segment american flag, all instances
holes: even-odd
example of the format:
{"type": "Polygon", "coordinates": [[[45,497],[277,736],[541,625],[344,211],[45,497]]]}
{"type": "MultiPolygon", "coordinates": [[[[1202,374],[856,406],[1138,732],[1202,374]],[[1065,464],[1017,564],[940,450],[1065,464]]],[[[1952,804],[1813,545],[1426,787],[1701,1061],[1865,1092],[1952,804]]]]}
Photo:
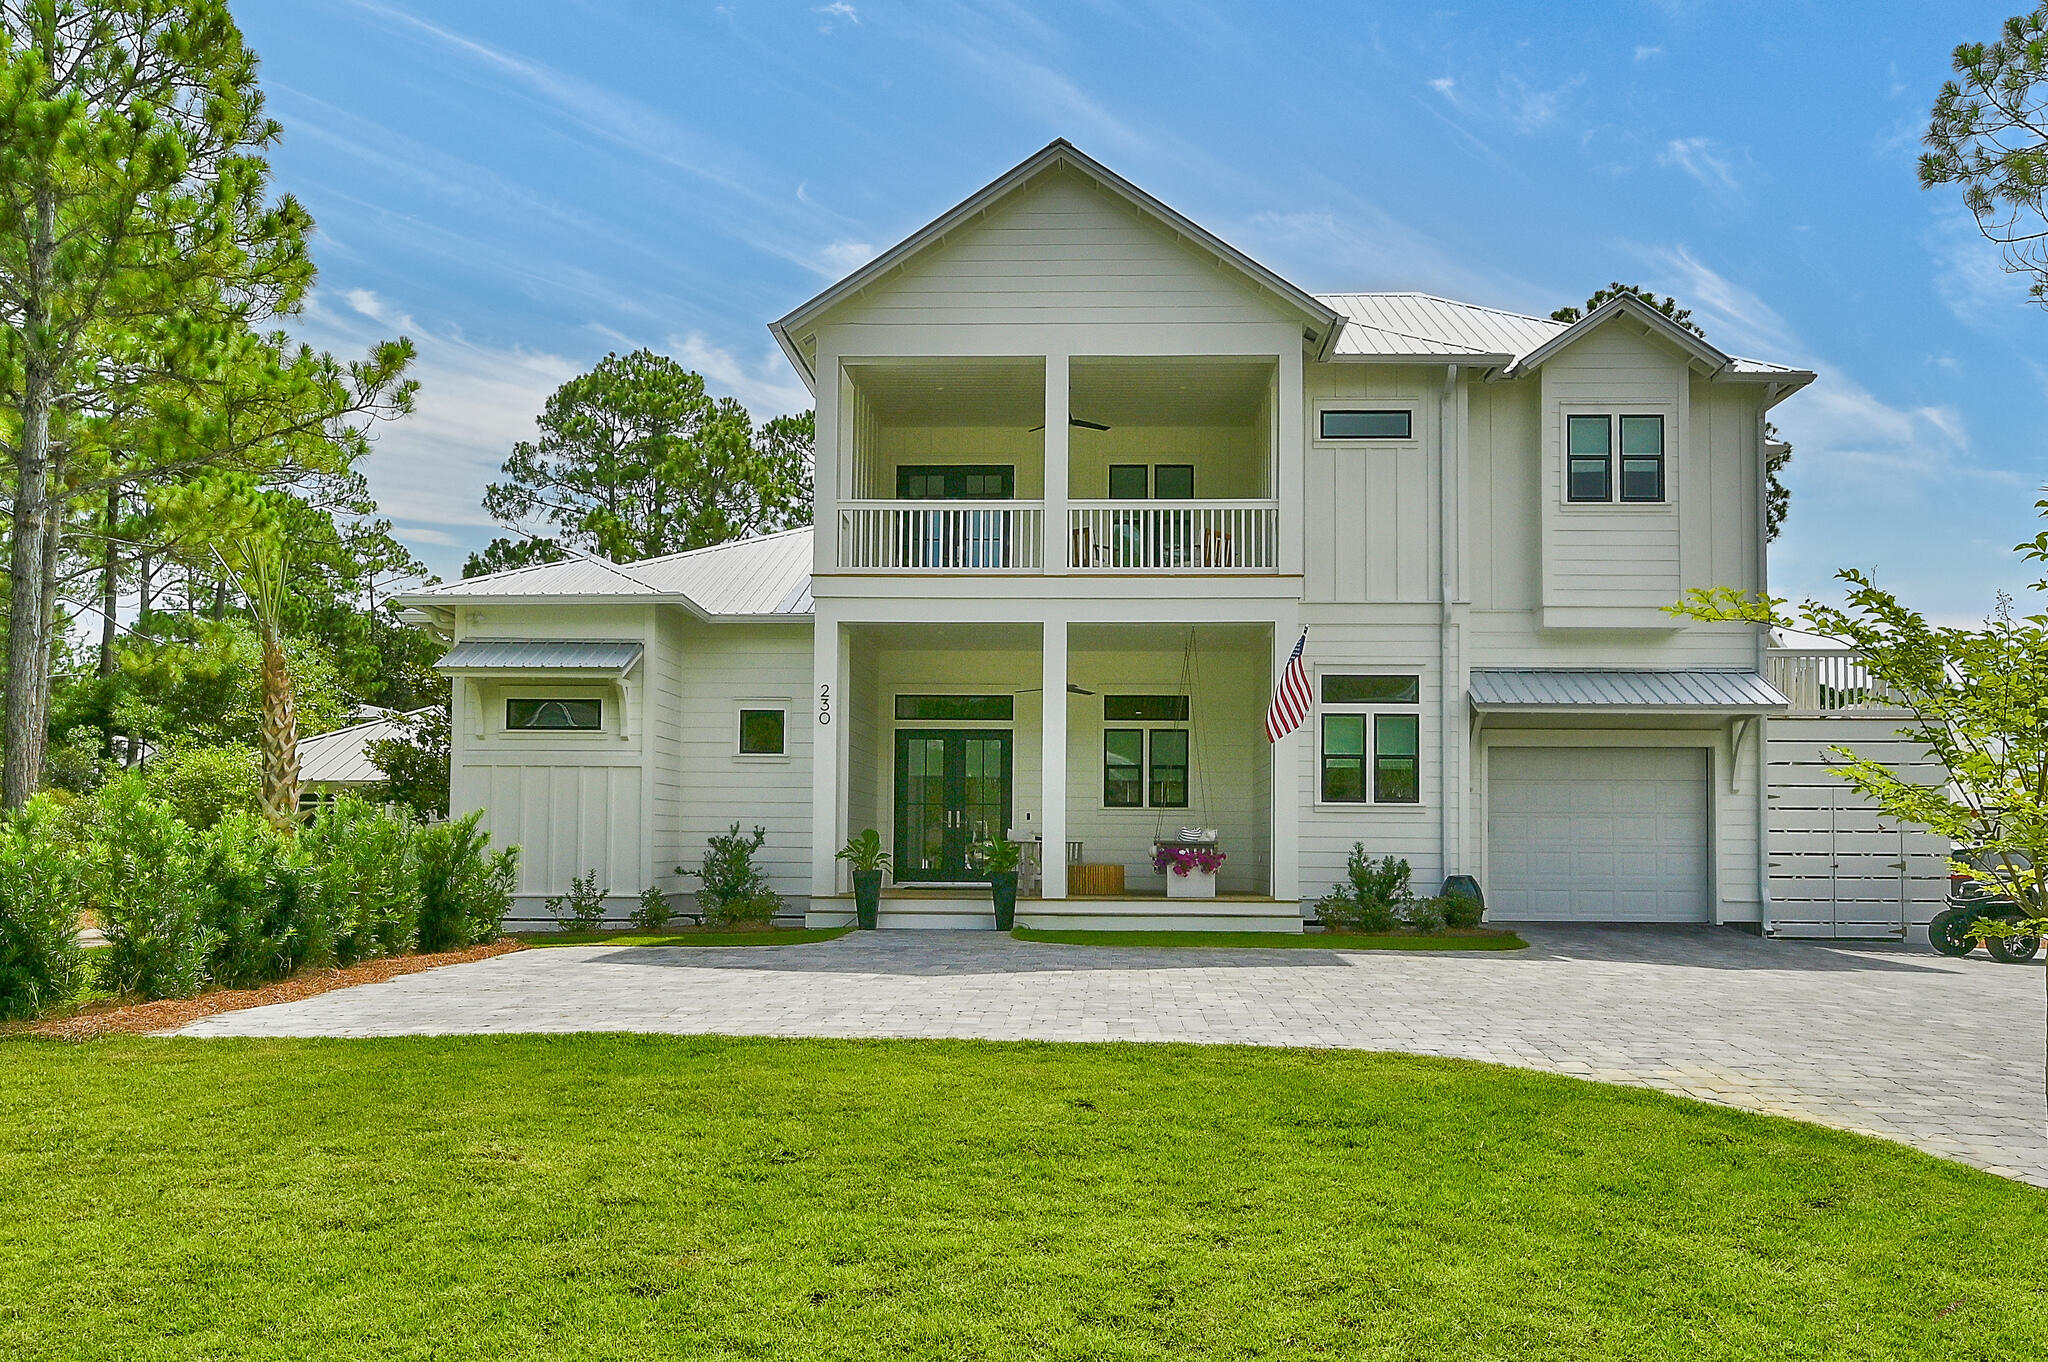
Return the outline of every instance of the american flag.
{"type": "Polygon", "coordinates": [[[1291,652],[1267,714],[1266,731],[1269,742],[1277,742],[1297,728],[1309,712],[1312,701],[1312,694],[1303,663],[1303,652],[1307,633],[1305,629],[1291,652]]]}

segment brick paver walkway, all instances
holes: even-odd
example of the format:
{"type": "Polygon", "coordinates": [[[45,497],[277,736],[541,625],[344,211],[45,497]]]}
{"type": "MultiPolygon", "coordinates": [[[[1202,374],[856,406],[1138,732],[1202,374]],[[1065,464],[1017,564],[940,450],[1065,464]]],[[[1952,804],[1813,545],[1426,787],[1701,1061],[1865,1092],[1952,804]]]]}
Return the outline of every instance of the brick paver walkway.
{"type": "Polygon", "coordinates": [[[1077,947],[1024,943],[990,933],[904,931],[854,934],[829,943],[773,948],[555,948],[532,950],[200,1021],[180,1034],[192,1036],[347,1036],[604,1030],[758,1035],[1169,1041],[1346,1047],[1471,1058],[1669,1091],[1890,1138],[2048,1186],[2048,1111],[2044,1111],[2043,968],[1944,959],[1922,950],[1854,944],[1769,942],[1724,929],[1531,928],[1529,951],[1493,954],[1077,947]]]}

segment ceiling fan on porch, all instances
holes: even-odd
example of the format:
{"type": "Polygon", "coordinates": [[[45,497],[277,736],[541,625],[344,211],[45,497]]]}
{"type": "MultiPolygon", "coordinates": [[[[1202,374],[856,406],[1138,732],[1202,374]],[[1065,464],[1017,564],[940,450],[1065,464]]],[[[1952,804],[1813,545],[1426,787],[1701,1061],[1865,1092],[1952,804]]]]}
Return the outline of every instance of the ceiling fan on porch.
{"type": "MultiPolygon", "coordinates": [[[[1077,416],[1069,415],[1068,420],[1069,426],[1105,432],[1111,429],[1109,425],[1088,420],[1077,416]]],[[[1038,425],[1030,428],[1031,434],[1041,431],[1045,428],[1043,421],[1038,425]]]]}

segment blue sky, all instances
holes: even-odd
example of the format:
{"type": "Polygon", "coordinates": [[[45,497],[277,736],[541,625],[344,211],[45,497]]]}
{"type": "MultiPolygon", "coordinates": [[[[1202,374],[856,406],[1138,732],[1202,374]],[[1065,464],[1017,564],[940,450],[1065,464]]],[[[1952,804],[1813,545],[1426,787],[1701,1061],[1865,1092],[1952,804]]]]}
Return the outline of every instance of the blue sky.
{"type": "Polygon", "coordinates": [[[612,350],[647,345],[679,357],[762,418],[808,404],[764,324],[1060,135],[1308,289],[1416,289],[1541,314],[1617,277],[1676,294],[1723,348],[1818,369],[1823,380],[1779,409],[1778,424],[1796,446],[1791,524],[1772,553],[1774,590],[1825,594],[1835,567],[1860,564],[1943,618],[1966,620],[2030,578],[2008,549],[2032,531],[2048,406],[2048,324],[1948,192],[1917,189],[1916,143],[1956,42],[1988,37],[2018,2],[1856,5],[1715,3],[1527,5],[1072,3],[670,3],[665,0],[244,0],[237,8],[286,136],[274,159],[279,181],[316,215],[321,286],[302,330],[338,350],[402,331],[420,344],[420,413],[381,434],[369,474],[402,535],[446,576],[493,532],[479,505],[482,488],[552,388],[612,350]]]}

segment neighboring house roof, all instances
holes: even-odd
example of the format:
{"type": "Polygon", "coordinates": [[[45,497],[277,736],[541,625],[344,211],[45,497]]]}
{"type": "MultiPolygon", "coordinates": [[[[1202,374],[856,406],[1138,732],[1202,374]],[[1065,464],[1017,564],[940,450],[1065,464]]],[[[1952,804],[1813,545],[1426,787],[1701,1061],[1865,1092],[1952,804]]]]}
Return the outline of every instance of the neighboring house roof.
{"type": "Polygon", "coordinates": [[[1300,314],[1321,349],[1326,349],[1339,315],[1326,301],[1318,299],[1078,150],[1066,140],[1058,138],[944,214],[773,323],[769,329],[808,384],[815,379],[802,332],[829,308],[861,291],[985,213],[1045,171],[1063,167],[1079,173],[1218,262],[1246,277],[1254,286],[1300,314]]]}
{"type": "Polygon", "coordinates": [[[1654,709],[1708,713],[1761,712],[1788,708],[1788,699],[1756,673],[1737,670],[1699,669],[1512,668],[1472,670],[1467,691],[1474,709],[1546,711],[1609,709],[1654,709]]]}
{"type": "Polygon", "coordinates": [[[384,775],[369,759],[366,748],[373,742],[402,736],[402,720],[429,712],[424,708],[402,714],[385,710],[380,717],[303,739],[298,745],[301,781],[307,785],[363,785],[383,781],[384,775]]]}
{"type": "Polygon", "coordinates": [[[530,566],[415,590],[398,598],[403,605],[414,607],[450,604],[461,600],[486,599],[503,602],[606,599],[677,603],[704,619],[751,619],[797,617],[810,615],[811,528],[805,527],[621,565],[591,556],[573,557],[555,563],[530,566]]]}
{"type": "Polygon", "coordinates": [[[437,670],[448,672],[556,671],[595,672],[624,677],[638,665],[645,647],[638,641],[559,641],[535,640],[471,639],[457,643],[435,665],[437,670]]]}
{"type": "Polygon", "coordinates": [[[1318,295],[1345,316],[1344,328],[1331,352],[1336,357],[1466,360],[1502,369],[1503,377],[1523,377],[1567,347],[1623,315],[1637,318],[1716,372],[1732,377],[1783,381],[1788,392],[1813,381],[1809,370],[1726,354],[1634,295],[1618,295],[1572,324],[1416,293],[1354,293],[1318,295]]]}

